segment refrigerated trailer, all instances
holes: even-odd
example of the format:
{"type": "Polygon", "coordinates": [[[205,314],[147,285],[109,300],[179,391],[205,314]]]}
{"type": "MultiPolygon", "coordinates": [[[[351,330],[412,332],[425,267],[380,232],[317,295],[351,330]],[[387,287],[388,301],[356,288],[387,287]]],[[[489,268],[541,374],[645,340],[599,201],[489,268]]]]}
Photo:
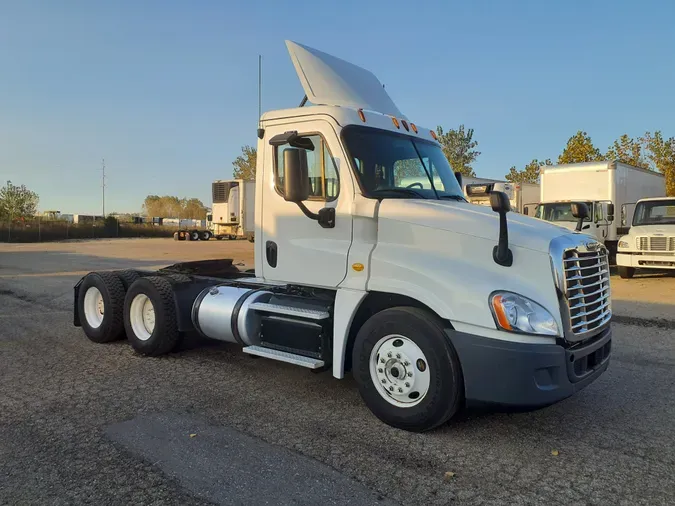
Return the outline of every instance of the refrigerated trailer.
{"type": "Polygon", "coordinates": [[[191,226],[183,227],[174,234],[174,240],[207,240],[214,238],[218,240],[227,239],[233,240],[245,238],[253,243],[255,222],[254,218],[255,208],[255,181],[240,179],[232,180],[217,180],[212,183],[212,209],[207,215],[203,226],[199,227],[191,226]]]}
{"type": "Polygon", "coordinates": [[[540,204],[537,208],[536,217],[573,230],[577,225],[577,221],[572,215],[571,203],[576,202],[583,202],[588,205],[590,213],[583,225],[582,231],[606,245],[612,254],[616,254],[618,238],[627,233],[631,223],[636,202],[643,198],[665,196],[665,180],[663,174],[616,161],[595,162],[542,166],[540,174],[541,195],[540,204]]]}
{"type": "MultiPolygon", "coordinates": [[[[88,273],[74,287],[74,321],[94,343],[126,338],[138,353],[152,357],[175,351],[184,333],[194,332],[241,347],[243,353],[290,364],[316,371],[329,371],[337,380],[352,374],[365,404],[381,421],[404,430],[425,431],[445,423],[467,405],[491,403],[536,407],[548,405],[574,394],[598,378],[608,366],[611,353],[611,309],[606,247],[582,234],[509,211],[511,206],[505,193],[493,192],[490,207],[469,204],[434,134],[402,114],[373,73],[328,54],[288,41],[286,45],[306,95],[300,107],[263,113],[258,130],[255,207],[255,267],[238,269],[230,259],[180,263],[155,271],[132,270],[88,273]],[[406,177],[422,179],[404,185],[406,177]],[[430,184],[436,175],[443,185],[430,184]]],[[[594,413],[595,406],[589,399],[587,410],[594,413]]]]}

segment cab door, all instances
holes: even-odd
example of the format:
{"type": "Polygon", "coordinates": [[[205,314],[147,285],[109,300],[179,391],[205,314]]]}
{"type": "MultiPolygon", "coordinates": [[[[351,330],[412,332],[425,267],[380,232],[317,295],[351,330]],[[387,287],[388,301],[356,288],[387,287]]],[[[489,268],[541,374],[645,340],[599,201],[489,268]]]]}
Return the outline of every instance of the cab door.
{"type": "Polygon", "coordinates": [[[290,124],[265,127],[265,139],[269,140],[276,135],[292,130],[311,141],[314,149],[307,150],[310,196],[303,204],[314,214],[324,207],[335,207],[335,224],[333,228],[322,228],[318,222],[307,217],[297,204],[284,200],[284,150],[290,148],[289,144],[271,146],[268,141],[264,147],[265,176],[263,185],[262,218],[262,243],[257,251],[262,254],[262,273],[266,280],[294,283],[322,287],[336,287],[346,276],[348,254],[352,239],[352,223],[351,206],[353,191],[349,170],[340,143],[333,127],[327,120],[312,120],[290,124]]]}

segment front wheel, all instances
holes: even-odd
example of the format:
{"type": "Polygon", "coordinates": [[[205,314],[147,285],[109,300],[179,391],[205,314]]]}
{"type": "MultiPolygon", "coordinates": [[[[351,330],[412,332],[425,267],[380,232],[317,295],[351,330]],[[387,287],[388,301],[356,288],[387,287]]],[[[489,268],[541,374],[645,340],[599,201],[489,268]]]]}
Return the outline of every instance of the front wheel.
{"type": "Polygon", "coordinates": [[[635,268],[631,267],[623,266],[618,266],[618,272],[621,278],[625,279],[629,279],[633,277],[635,273],[635,268]]]}
{"type": "Polygon", "coordinates": [[[381,311],[370,318],[358,332],[353,351],[354,375],[364,402],[379,419],[390,426],[411,431],[420,432],[432,429],[446,422],[460,410],[464,396],[463,379],[459,360],[437,317],[427,311],[417,308],[399,307],[381,311]]]}

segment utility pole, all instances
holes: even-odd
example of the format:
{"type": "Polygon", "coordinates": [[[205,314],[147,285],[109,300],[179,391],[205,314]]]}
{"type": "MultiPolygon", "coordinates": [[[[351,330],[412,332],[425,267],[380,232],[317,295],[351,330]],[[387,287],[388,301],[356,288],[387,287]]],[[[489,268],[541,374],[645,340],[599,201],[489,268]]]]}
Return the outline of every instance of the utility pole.
{"type": "Polygon", "coordinates": [[[105,161],[106,160],[102,159],[102,214],[104,221],[105,219],[105,161]]]}

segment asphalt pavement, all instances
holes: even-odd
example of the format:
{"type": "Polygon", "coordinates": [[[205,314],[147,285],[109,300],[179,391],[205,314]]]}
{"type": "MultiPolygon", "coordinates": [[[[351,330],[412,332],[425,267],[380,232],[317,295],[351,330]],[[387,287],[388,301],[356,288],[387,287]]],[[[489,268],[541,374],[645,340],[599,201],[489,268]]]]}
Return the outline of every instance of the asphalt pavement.
{"type": "Polygon", "coordinates": [[[82,272],[153,264],[106,257],[48,252],[0,253],[0,504],[183,504],[547,504],[672,504],[675,487],[675,312],[667,308],[658,320],[645,320],[634,314],[618,317],[614,325],[613,357],[605,375],[578,394],[551,407],[529,412],[470,412],[431,434],[411,434],[382,425],[364,406],[352,379],[336,380],[328,373],[314,374],[293,366],[245,356],[237,347],[190,338],[180,352],[160,358],[138,357],[124,341],[100,346],[87,340],[81,330],[72,326],[72,288],[82,272]]]}

